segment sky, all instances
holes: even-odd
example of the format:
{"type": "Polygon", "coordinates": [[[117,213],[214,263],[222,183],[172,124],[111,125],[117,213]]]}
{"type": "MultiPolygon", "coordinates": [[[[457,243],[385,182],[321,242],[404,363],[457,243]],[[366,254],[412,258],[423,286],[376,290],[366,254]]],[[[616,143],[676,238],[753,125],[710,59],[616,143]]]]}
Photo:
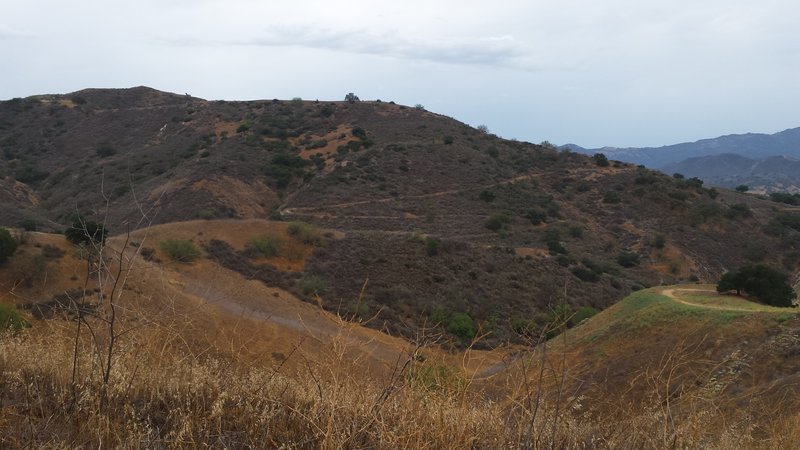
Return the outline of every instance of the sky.
{"type": "Polygon", "coordinates": [[[0,99],[76,91],[88,87],[148,87],[210,99],[234,100],[275,99],[341,100],[351,91],[364,100],[380,99],[425,108],[475,126],[483,125],[502,137],[532,142],[573,143],[586,147],[659,146],[735,133],[756,132],[771,133],[800,126],[800,2],[789,0],[505,0],[354,1],[158,0],[118,1],[0,0],[0,99]]]}

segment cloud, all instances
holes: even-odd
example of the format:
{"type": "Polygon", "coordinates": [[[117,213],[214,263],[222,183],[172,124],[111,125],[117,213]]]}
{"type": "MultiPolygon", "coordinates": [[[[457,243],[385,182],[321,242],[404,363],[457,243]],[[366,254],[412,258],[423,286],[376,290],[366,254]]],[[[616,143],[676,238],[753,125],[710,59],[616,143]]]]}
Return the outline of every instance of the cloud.
{"type": "Polygon", "coordinates": [[[337,31],[316,29],[308,27],[270,27],[262,31],[259,36],[217,41],[193,38],[183,39],[169,39],[170,42],[185,45],[229,45],[271,47],[299,47],[317,49],[324,49],[343,52],[454,64],[504,66],[515,66],[525,55],[518,42],[511,36],[497,36],[481,38],[451,38],[427,39],[411,38],[392,33],[376,34],[371,32],[358,30],[337,31]]]}
{"type": "Polygon", "coordinates": [[[12,31],[0,25],[0,40],[10,39],[15,38],[24,37],[24,35],[23,34],[12,31]]]}

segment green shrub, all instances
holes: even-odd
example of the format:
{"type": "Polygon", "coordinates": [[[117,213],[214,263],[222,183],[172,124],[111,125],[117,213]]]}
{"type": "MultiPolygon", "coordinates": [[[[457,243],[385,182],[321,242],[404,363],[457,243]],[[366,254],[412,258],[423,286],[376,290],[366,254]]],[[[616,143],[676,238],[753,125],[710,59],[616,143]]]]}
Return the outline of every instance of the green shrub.
{"type": "Polygon", "coordinates": [[[613,191],[609,191],[604,194],[603,201],[604,203],[613,204],[617,204],[621,202],[621,198],[619,194],[613,191]]]}
{"type": "Polygon", "coordinates": [[[22,318],[16,310],[11,306],[0,304],[0,333],[7,330],[16,331],[21,330],[19,329],[30,327],[30,324],[22,318]]]}
{"type": "Polygon", "coordinates": [[[321,292],[325,289],[325,285],[324,281],[320,278],[316,276],[311,275],[307,275],[297,281],[297,286],[303,294],[308,295],[315,295],[321,292]]]}
{"type": "Polygon", "coordinates": [[[316,245],[320,244],[322,239],[321,232],[313,225],[304,222],[294,221],[287,224],[287,232],[290,236],[294,236],[302,242],[309,245],[316,245]]]}
{"type": "Polygon", "coordinates": [[[279,256],[281,252],[283,244],[281,237],[273,234],[265,234],[261,235],[255,236],[249,240],[248,245],[259,257],[266,258],[273,258],[279,256]]]}
{"type": "Polygon", "coordinates": [[[475,331],[472,318],[467,313],[457,313],[452,316],[448,322],[447,331],[465,340],[469,340],[475,338],[475,331]]]}
{"type": "Polygon", "coordinates": [[[68,241],[76,245],[84,244],[91,245],[101,245],[105,242],[108,232],[104,225],[92,221],[86,220],[80,217],[73,221],[72,225],[63,232],[68,241]]]}
{"type": "Polygon", "coordinates": [[[451,145],[454,141],[454,140],[453,136],[445,136],[443,139],[444,144],[449,145],[451,145]]]}
{"type": "Polygon", "coordinates": [[[582,267],[577,267],[572,270],[573,274],[578,278],[583,281],[590,282],[595,283],[593,282],[598,282],[600,278],[597,273],[589,269],[582,267]]]}
{"type": "Polygon", "coordinates": [[[34,220],[30,219],[24,219],[18,223],[18,226],[24,230],[25,231],[37,231],[38,227],[38,223],[34,220]]]}
{"type": "Polygon", "coordinates": [[[777,192],[774,192],[769,194],[771,201],[778,202],[793,205],[800,205],[800,194],[793,194],[777,192]]]}
{"type": "Polygon", "coordinates": [[[585,320],[591,318],[599,312],[595,308],[588,306],[577,308],[577,310],[571,315],[570,321],[570,325],[574,326],[579,324],[585,320]]]}
{"type": "Polygon", "coordinates": [[[425,240],[426,252],[428,256],[434,256],[438,255],[439,251],[439,240],[431,238],[426,238],[425,240]]]}
{"type": "Polygon", "coordinates": [[[747,185],[740,185],[735,188],[735,189],[738,193],[739,192],[743,193],[748,191],[749,190],[749,186],[747,185]]]}
{"type": "Polygon", "coordinates": [[[4,228],[0,228],[0,264],[4,262],[15,253],[18,245],[16,240],[12,237],[8,230],[4,228]]]}
{"type": "Polygon", "coordinates": [[[23,183],[30,184],[44,179],[49,176],[49,172],[38,169],[27,165],[25,165],[20,167],[15,170],[14,175],[15,180],[23,183]]]}
{"type": "Polygon", "coordinates": [[[306,166],[313,163],[298,156],[280,152],[273,156],[270,162],[265,166],[264,171],[267,176],[274,178],[276,182],[276,186],[280,189],[287,187],[294,177],[302,175],[306,166]]]}
{"type": "Polygon", "coordinates": [[[486,228],[493,231],[497,231],[503,228],[505,228],[510,221],[510,219],[507,215],[503,214],[496,214],[491,216],[484,224],[486,228]]]}
{"type": "Polygon", "coordinates": [[[602,153],[596,153],[592,157],[596,165],[600,167],[605,167],[609,166],[609,161],[606,156],[602,153]]]}
{"type": "Polygon", "coordinates": [[[639,264],[640,258],[638,254],[631,252],[623,251],[625,252],[620,252],[617,256],[616,261],[620,266],[628,268],[633,267],[639,264]]]}
{"type": "Polygon", "coordinates": [[[651,243],[652,246],[657,249],[663,249],[665,245],[665,238],[664,236],[659,234],[654,237],[651,243]]]}
{"type": "Polygon", "coordinates": [[[546,221],[547,217],[547,213],[543,212],[539,210],[532,210],[527,213],[525,217],[529,219],[533,225],[538,225],[546,221]]]}
{"type": "Polygon", "coordinates": [[[359,127],[354,127],[351,133],[353,136],[358,138],[364,141],[367,137],[366,131],[363,128],[359,127]]]}
{"type": "Polygon", "coordinates": [[[535,336],[536,331],[537,327],[534,321],[517,317],[512,318],[510,326],[513,331],[518,334],[525,336],[535,336]]]}
{"type": "Polygon", "coordinates": [[[96,154],[101,158],[103,158],[111,156],[115,154],[116,154],[116,150],[112,147],[108,145],[102,145],[96,149],[96,154]]]}
{"type": "Polygon", "coordinates": [[[486,202],[492,202],[496,197],[494,193],[490,191],[486,190],[482,190],[479,195],[479,199],[486,202]]]}
{"type": "Polygon", "coordinates": [[[184,239],[168,239],[160,242],[160,249],[172,260],[183,263],[190,263],[200,258],[202,254],[200,250],[192,241],[184,239]]]}

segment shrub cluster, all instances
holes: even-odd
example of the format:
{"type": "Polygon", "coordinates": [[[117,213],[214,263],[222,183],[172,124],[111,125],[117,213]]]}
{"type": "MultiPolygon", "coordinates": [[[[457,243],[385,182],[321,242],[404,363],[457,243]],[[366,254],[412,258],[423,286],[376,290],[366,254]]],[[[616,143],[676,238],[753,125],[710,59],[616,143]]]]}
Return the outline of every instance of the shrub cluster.
{"type": "Polygon", "coordinates": [[[190,263],[200,258],[202,254],[200,250],[192,241],[185,239],[166,239],[160,243],[160,249],[171,259],[177,262],[186,263],[190,263]]]}

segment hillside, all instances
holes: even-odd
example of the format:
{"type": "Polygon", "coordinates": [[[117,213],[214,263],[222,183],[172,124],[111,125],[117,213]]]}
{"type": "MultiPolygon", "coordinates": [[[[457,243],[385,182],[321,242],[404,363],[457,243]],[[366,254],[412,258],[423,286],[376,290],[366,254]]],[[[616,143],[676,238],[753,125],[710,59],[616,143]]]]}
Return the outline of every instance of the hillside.
{"type": "Polygon", "coordinates": [[[796,427],[798,400],[798,362],[795,356],[800,348],[800,321],[795,310],[762,306],[735,296],[718,295],[712,285],[658,287],[638,292],[549,342],[547,352],[540,346],[510,364],[491,383],[512,385],[524,378],[549,387],[542,402],[551,404],[560,399],[563,409],[588,420],[613,423],[621,439],[628,439],[626,446],[661,448],[674,446],[678,448],[760,448],[792,448],[799,442],[796,427]],[[759,441],[770,435],[770,444],[759,441]],[[545,370],[541,370],[542,361],[548,361],[545,370]]]}
{"type": "MultiPolygon", "coordinates": [[[[303,267],[283,266],[261,271],[247,249],[219,239],[203,243],[205,256],[228,269],[291,292],[312,303],[320,302],[327,310],[369,321],[369,326],[410,337],[427,324],[438,324],[446,331],[466,315],[469,324],[461,339],[481,330],[491,332],[481,346],[517,339],[514,323],[544,323],[566,287],[571,309],[588,306],[601,310],[638,288],[681,281],[712,281],[724,271],[751,262],[764,262],[796,273],[800,256],[800,233],[794,220],[800,210],[728,191],[708,190],[694,180],[679,180],[625,163],[600,168],[587,156],[522,142],[503,140],[441,115],[388,102],[245,101],[237,102],[209,101],[142,88],[117,90],[90,89],[66,95],[48,95],[0,102],[0,147],[2,151],[0,193],[6,206],[0,213],[0,225],[15,226],[24,220],[37,222],[40,229],[58,231],[69,225],[75,212],[105,222],[113,235],[155,224],[203,219],[298,221],[314,224],[313,252],[303,267]]],[[[203,221],[191,225],[204,230],[203,221]]]]}

